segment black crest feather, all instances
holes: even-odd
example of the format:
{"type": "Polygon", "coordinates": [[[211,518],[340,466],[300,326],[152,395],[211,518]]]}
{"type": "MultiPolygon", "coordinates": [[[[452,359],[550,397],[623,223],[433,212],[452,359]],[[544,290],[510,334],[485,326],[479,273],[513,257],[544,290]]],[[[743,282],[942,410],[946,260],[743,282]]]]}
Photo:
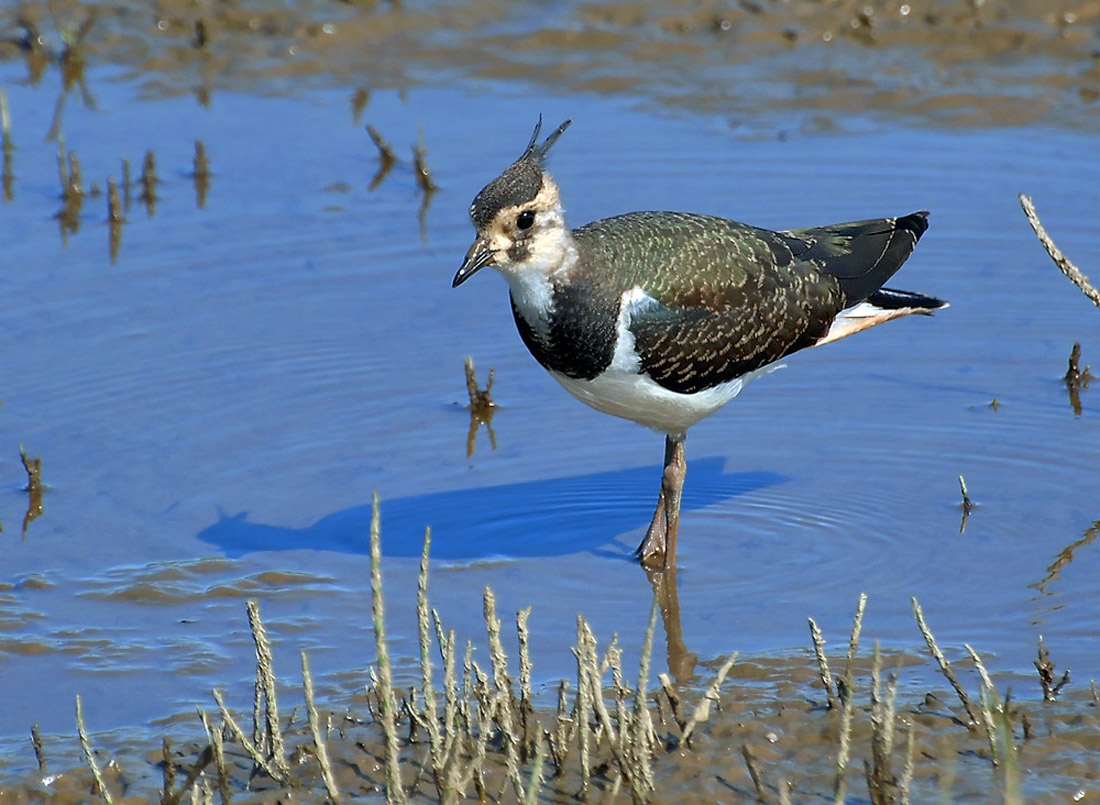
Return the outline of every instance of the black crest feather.
{"type": "Polygon", "coordinates": [[[512,165],[479,192],[471,205],[470,212],[474,225],[480,230],[489,224],[497,213],[503,208],[522,204],[534,198],[541,188],[543,166],[548,151],[572,122],[567,119],[539,145],[538,141],[542,126],[542,119],[540,115],[526,149],[512,165]]]}

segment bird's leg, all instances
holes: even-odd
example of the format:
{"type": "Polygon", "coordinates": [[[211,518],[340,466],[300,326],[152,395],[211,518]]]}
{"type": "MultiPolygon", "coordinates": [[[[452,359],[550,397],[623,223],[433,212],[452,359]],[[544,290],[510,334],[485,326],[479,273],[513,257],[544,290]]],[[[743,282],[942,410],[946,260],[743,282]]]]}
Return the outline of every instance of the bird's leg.
{"type": "Polygon", "coordinates": [[[664,468],[658,501],[654,515],[645,537],[634,554],[646,568],[654,569],[674,567],[682,489],[686,472],[683,443],[684,435],[672,436],[666,436],[664,468]]]}
{"type": "Polygon", "coordinates": [[[665,466],[662,478],[662,487],[665,493],[666,501],[665,513],[667,525],[665,560],[664,565],[666,570],[675,568],[678,528],[683,486],[686,474],[686,464],[682,435],[678,438],[666,437],[666,447],[665,466]]]}

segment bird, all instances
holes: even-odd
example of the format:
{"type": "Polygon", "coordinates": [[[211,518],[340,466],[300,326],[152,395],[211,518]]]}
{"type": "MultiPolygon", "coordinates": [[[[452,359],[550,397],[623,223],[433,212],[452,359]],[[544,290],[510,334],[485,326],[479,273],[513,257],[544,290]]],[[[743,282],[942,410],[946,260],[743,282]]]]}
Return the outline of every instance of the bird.
{"type": "Polygon", "coordinates": [[[631,420],[665,435],[664,462],[656,509],[635,556],[647,570],[675,569],[681,498],[687,468],[683,445],[689,428],[736,397],[749,381],[778,367],[778,362],[797,351],[830,343],[885,322],[913,314],[930,315],[948,303],[932,296],[883,287],[910,255],[928,226],[929,212],[776,232],[712,215],[665,211],[637,211],[597,220],[572,230],[566,222],[560,187],[546,170],[547,153],[573,121],[567,120],[540,143],[541,115],[527,146],[519,158],[475,195],[469,213],[477,234],[451,284],[455,289],[485,267],[495,268],[507,282],[513,316],[521,339],[534,357],[570,394],[598,411],[631,420]]]}

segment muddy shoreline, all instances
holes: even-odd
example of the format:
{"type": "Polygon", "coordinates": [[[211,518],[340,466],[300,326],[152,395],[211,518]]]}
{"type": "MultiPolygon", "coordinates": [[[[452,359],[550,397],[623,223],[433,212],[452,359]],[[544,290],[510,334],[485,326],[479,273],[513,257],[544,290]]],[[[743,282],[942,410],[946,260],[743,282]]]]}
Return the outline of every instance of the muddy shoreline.
{"type": "Polygon", "coordinates": [[[891,0],[862,3],[769,2],[654,4],[573,2],[553,7],[479,0],[432,7],[401,3],[342,4],[319,1],[285,9],[258,2],[215,6],[182,2],[158,2],[155,12],[140,3],[25,3],[0,14],[0,60],[26,59],[31,80],[41,73],[43,61],[72,45],[75,58],[119,66],[152,97],[193,93],[205,104],[216,91],[299,92],[312,84],[370,89],[403,89],[440,83],[501,81],[537,84],[557,91],[628,95],[662,106],[729,115],[733,126],[749,133],[795,117],[811,130],[848,130],[852,117],[874,117],[937,126],[1016,126],[1036,123],[1095,131],[1100,107],[1100,4],[1088,1],[912,4],[891,0]]]}
{"type": "MultiPolygon", "coordinates": [[[[799,801],[833,797],[842,778],[848,797],[869,797],[871,786],[885,784],[895,796],[903,788],[914,801],[986,801],[993,792],[1005,801],[1092,801],[1100,775],[1100,705],[1095,690],[1077,684],[1053,702],[1044,702],[1037,680],[1018,680],[1017,692],[992,710],[1004,723],[993,741],[979,722],[971,723],[956,693],[946,686],[923,691],[906,681],[907,672],[927,662],[927,657],[891,654],[882,657],[879,683],[873,681],[873,662],[865,649],[851,666],[852,723],[823,688],[819,667],[811,657],[737,657],[708,718],[698,726],[689,745],[680,744],[682,722],[702,700],[722,661],[707,662],[691,685],[675,686],[675,704],[655,678],[648,697],[657,743],[652,760],[653,790],[635,790],[644,800],[702,802],[730,800],[799,801]],[[894,713],[892,737],[883,746],[879,709],[885,699],[894,713]],[[846,775],[836,775],[843,742],[849,745],[846,775]]],[[[102,782],[117,801],[158,801],[169,791],[191,797],[188,780],[196,776],[199,796],[217,796],[224,790],[237,802],[269,802],[292,796],[321,801],[333,783],[343,797],[382,796],[386,788],[386,747],[378,688],[363,676],[366,695],[319,692],[325,703],[319,715],[331,778],[326,784],[306,719],[300,682],[279,685],[290,785],[255,770],[251,757],[227,731],[217,770],[196,715],[184,713],[160,720],[157,740],[137,740],[124,733],[92,734],[89,739],[102,782]]],[[[85,802],[97,786],[74,730],[73,735],[35,737],[3,761],[1,801],[85,802]]],[[[543,759],[539,801],[570,802],[588,785],[588,799],[602,800],[617,789],[624,798],[632,788],[619,777],[613,754],[596,729],[590,748],[592,775],[583,781],[575,746],[558,760],[543,759]]],[[[397,720],[402,785],[412,801],[436,801],[428,734],[407,716],[420,697],[412,686],[396,690],[401,705],[397,720]]],[[[515,802],[503,734],[495,727],[488,741],[477,787],[490,801],[515,802]]],[[[250,690],[225,690],[224,696],[240,725],[250,724],[250,690]]],[[[553,708],[538,707],[528,715],[536,735],[557,730],[553,708]]],[[[956,661],[955,667],[977,713],[974,665],[956,661]]],[[[532,780],[536,742],[532,736],[521,772],[523,781],[532,780]]],[[[844,657],[829,658],[837,673],[844,673],[844,657]]],[[[614,713],[615,689],[606,688],[607,705],[614,713]]],[[[206,714],[214,726],[218,709],[212,700],[206,714]]],[[[468,780],[466,794],[473,797],[475,785],[468,780]]]]}

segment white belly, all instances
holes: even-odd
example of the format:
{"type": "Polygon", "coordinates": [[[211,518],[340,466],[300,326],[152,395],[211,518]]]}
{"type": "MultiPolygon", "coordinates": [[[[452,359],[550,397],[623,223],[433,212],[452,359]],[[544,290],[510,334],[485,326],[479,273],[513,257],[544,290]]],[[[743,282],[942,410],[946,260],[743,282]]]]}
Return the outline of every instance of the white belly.
{"type": "Polygon", "coordinates": [[[551,375],[579,400],[602,412],[631,420],[659,431],[673,435],[683,435],[689,427],[715,411],[738,395],[747,381],[756,374],[772,369],[769,367],[709,389],[691,394],[678,393],[664,388],[645,375],[611,369],[594,380],[575,379],[553,371],[551,375]]]}
{"type": "Polygon", "coordinates": [[[639,288],[634,288],[623,295],[617,327],[616,347],[611,364],[605,372],[593,380],[574,379],[553,370],[549,373],[579,400],[602,412],[627,419],[668,434],[682,436],[690,426],[717,410],[738,395],[746,384],[755,377],[782,368],[782,364],[772,364],[711,388],[688,394],[668,390],[639,371],[641,364],[635,350],[635,340],[629,329],[630,318],[637,308],[654,302],[639,288]]]}
{"type": "Polygon", "coordinates": [[[772,364],[711,388],[688,394],[672,391],[658,384],[647,375],[639,372],[641,364],[635,350],[635,340],[629,329],[630,316],[637,307],[652,302],[640,289],[636,288],[624,294],[617,329],[616,349],[610,366],[604,373],[592,380],[575,379],[556,372],[550,372],[566,389],[581,401],[602,412],[625,418],[670,435],[684,435],[689,427],[718,409],[738,395],[746,384],[755,377],[781,368],[782,364],[772,364]]]}

